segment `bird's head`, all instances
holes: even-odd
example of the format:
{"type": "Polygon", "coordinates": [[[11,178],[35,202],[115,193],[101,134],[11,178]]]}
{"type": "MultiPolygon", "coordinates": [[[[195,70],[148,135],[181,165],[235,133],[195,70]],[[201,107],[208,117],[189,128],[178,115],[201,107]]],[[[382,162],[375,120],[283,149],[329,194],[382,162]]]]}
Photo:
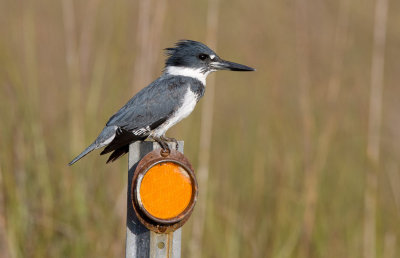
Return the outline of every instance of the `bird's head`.
{"type": "Polygon", "coordinates": [[[220,70],[243,71],[256,71],[253,68],[243,65],[221,59],[215,52],[205,45],[199,42],[190,40],[182,40],[177,42],[174,48],[165,48],[168,57],[165,64],[165,72],[169,74],[193,77],[197,78],[204,82],[207,75],[211,72],[220,70]]]}

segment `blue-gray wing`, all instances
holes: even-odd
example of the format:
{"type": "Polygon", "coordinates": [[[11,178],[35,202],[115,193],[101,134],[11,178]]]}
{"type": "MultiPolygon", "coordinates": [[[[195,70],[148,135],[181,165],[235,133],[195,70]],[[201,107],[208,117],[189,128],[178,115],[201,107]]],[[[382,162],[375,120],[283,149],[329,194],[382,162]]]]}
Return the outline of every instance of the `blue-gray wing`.
{"type": "Polygon", "coordinates": [[[181,98],[190,86],[190,82],[182,78],[165,77],[161,77],[142,90],[130,100],[115,114],[111,117],[106,126],[117,126],[122,129],[140,135],[145,134],[157,127],[165,121],[171,116],[173,112],[177,110],[181,103],[181,98]]]}
{"type": "Polygon", "coordinates": [[[108,121],[107,126],[118,126],[114,140],[101,152],[102,155],[113,151],[108,160],[107,163],[115,160],[129,151],[129,144],[135,141],[146,139],[150,132],[166,121],[182,104],[184,96],[189,88],[199,97],[203,96],[204,92],[204,85],[199,81],[188,77],[164,75],[142,90],[136,95],[114,115],[108,121]]]}

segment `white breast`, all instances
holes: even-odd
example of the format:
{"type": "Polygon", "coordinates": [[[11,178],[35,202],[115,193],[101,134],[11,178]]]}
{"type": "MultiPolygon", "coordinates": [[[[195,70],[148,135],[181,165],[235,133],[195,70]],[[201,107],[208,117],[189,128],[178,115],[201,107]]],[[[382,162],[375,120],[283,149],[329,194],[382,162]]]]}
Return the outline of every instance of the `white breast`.
{"type": "Polygon", "coordinates": [[[184,97],[183,103],[179,108],[178,110],[173,113],[171,117],[166,120],[163,124],[154,130],[151,134],[151,136],[154,136],[159,137],[165,134],[166,131],[174,125],[179,122],[183,119],[187,117],[194,109],[196,104],[197,104],[197,97],[195,93],[190,90],[190,88],[189,87],[184,97]]]}

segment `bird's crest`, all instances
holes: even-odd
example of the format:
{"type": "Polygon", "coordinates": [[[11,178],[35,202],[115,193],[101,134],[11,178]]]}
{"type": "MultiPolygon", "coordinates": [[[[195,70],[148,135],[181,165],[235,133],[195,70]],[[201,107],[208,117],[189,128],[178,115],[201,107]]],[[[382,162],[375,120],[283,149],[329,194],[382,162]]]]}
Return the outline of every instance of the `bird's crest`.
{"type": "Polygon", "coordinates": [[[169,57],[174,55],[178,49],[180,49],[191,46],[200,45],[198,44],[204,45],[201,43],[196,41],[183,39],[175,43],[174,47],[170,48],[166,48],[164,49],[167,56],[169,56],[169,57]]]}

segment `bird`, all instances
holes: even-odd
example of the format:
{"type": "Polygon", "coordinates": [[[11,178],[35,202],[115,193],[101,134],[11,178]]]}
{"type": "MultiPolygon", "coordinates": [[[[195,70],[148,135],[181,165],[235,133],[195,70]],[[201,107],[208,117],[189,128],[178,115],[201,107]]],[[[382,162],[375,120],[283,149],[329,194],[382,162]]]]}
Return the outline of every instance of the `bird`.
{"type": "Polygon", "coordinates": [[[143,141],[147,139],[156,141],[165,151],[170,151],[168,142],[175,142],[177,147],[177,140],[165,136],[167,130],[188,116],[194,109],[199,100],[203,97],[206,87],[206,79],[209,74],[219,70],[242,71],[255,71],[255,69],[248,66],[224,60],[206,45],[200,42],[192,40],[179,40],[173,47],[164,49],[167,56],[163,72],[160,77],[141,90],[134,96],[110,118],[101,132],[92,144],[91,144],[69,163],[70,166],[94,150],[105,147],[99,155],[111,153],[106,163],[114,161],[128,152],[130,144],[137,141],[143,141]]]}

